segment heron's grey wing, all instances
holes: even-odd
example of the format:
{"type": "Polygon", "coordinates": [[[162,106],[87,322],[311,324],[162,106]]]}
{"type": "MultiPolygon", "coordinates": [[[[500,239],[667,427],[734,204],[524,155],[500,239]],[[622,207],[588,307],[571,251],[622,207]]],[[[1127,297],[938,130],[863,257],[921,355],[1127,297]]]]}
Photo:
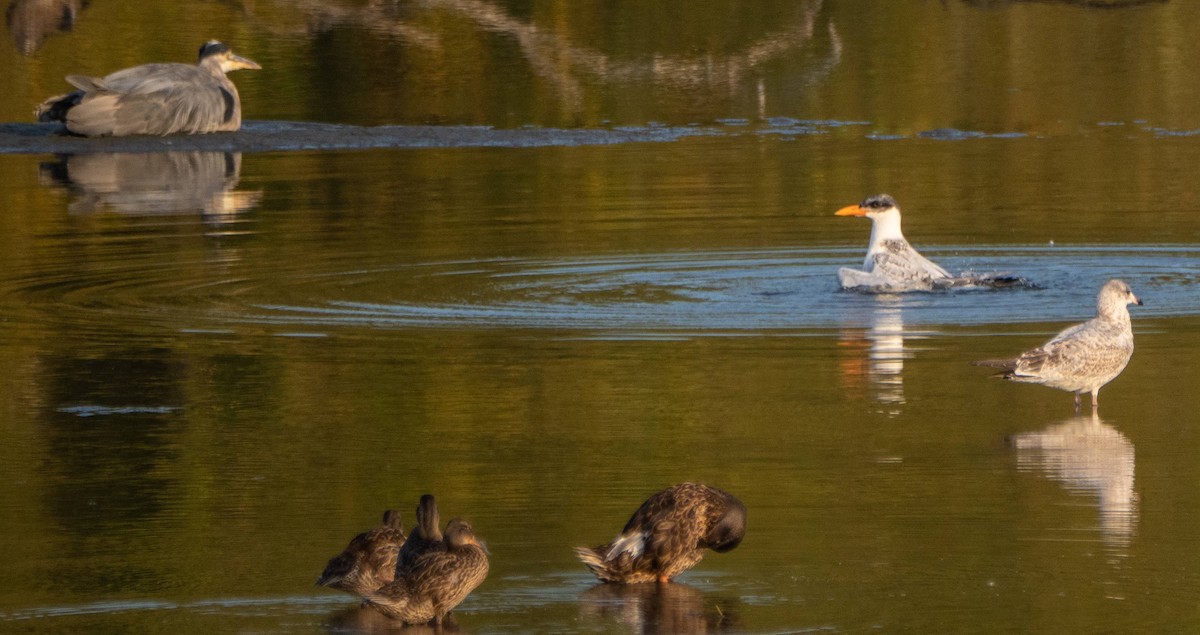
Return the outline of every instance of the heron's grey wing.
{"type": "Polygon", "coordinates": [[[92,92],[106,90],[101,79],[80,75],[68,75],[65,79],[68,83],[85,92],[92,92]]]}
{"type": "Polygon", "coordinates": [[[118,134],[134,134],[138,133],[163,135],[177,132],[192,133],[217,131],[233,119],[237,104],[236,96],[225,88],[215,77],[209,75],[197,81],[160,81],[144,84],[145,90],[122,95],[116,119],[118,134]]]}
{"type": "Polygon", "coordinates": [[[198,67],[181,64],[148,64],[116,72],[94,83],[99,87],[95,94],[89,93],[82,104],[71,111],[71,129],[82,134],[108,134],[119,135],[140,134],[163,135],[178,132],[192,133],[213,131],[232,118],[236,107],[236,97],[223,86],[220,79],[198,67]],[[107,127],[108,131],[90,132],[86,130],[102,130],[107,127]]]}

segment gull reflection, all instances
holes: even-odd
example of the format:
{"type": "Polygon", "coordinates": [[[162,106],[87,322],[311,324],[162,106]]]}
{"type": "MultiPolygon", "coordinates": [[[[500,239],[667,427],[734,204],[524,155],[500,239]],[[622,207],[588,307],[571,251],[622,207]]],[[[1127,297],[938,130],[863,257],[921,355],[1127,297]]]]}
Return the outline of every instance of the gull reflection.
{"type": "Polygon", "coordinates": [[[58,160],[41,164],[41,181],[43,185],[64,187],[73,195],[69,208],[71,214],[86,214],[102,211],[135,214],[203,213],[219,220],[254,207],[261,198],[261,191],[234,191],[240,178],[241,153],[188,151],[184,152],[132,153],[98,153],[60,156],[58,160]]]}
{"type": "Polygon", "coordinates": [[[839,342],[845,349],[853,351],[853,356],[841,363],[841,375],[847,387],[860,387],[865,382],[875,400],[885,406],[889,414],[898,414],[905,401],[903,378],[904,360],[912,355],[905,349],[905,330],[900,296],[887,294],[874,297],[877,304],[871,318],[871,327],[865,331],[844,331],[839,342]]]}
{"type": "Polygon", "coordinates": [[[1114,427],[1105,423],[1095,414],[1070,418],[1040,431],[1018,434],[1010,440],[1017,451],[1018,470],[1035,471],[1062,483],[1068,491],[1098,496],[1101,532],[1107,544],[1117,547],[1127,547],[1134,534],[1138,518],[1137,496],[1134,490],[1134,447],[1131,441],[1114,427]]]}
{"type": "Polygon", "coordinates": [[[590,620],[600,617],[614,619],[633,633],[695,633],[728,632],[740,630],[736,609],[731,602],[720,598],[711,598],[689,585],[678,583],[663,584],[599,584],[582,593],[582,615],[590,620]]]}
{"type": "Polygon", "coordinates": [[[39,50],[48,37],[57,32],[68,32],[72,30],[79,12],[88,5],[86,0],[11,0],[6,12],[6,23],[18,51],[23,55],[31,55],[39,50]]]}

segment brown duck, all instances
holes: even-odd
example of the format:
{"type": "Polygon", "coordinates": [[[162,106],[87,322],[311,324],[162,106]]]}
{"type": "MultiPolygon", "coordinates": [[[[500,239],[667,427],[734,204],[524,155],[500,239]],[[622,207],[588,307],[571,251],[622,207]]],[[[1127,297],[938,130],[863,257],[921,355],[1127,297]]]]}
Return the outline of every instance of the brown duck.
{"type": "Polygon", "coordinates": [[[416,511],[417,523],[400,549],[396,563],[396,578],[403,577],[420,555],[429,552],[446,550],[442,532],[439,526],[440,522],[439,514],[434,496],[430,494],[424,494],[421,498],[416,511]]]}
{"type": "Polygon", "coordinates": [[[355,536],[341,553],[331,559],[315,584],[341,590],[361,597],[392,581],[395,573],[399,551],[406,540],[399,512],[395,510],[386,510],[381,524],[355,536]]]}
{"type": "Polygon", "coordinates": [[[658,492],[647,499],[632,516],[620,534],[611,543],[593,548],[576,548],[577,556],[601,581],[617,583],[667,582],[695,565],[702,559],[705,548],[722,553],[736,548],[745,536],[746,508],[737,498],[719,489],[699,484],[683,483],[658,492]]]}
{"type": "Polygon", "coordinates": [[[392,582],[365,596],[366,603],[389,617],[408,624],[423,624],[431,621],[440,625],[446,614],[456,607],[486,578],[489,568],[488,555],[467,521],[455,517],[446,525],[442,548],[426,551],[416,556],[405,572],[392,582]]]}

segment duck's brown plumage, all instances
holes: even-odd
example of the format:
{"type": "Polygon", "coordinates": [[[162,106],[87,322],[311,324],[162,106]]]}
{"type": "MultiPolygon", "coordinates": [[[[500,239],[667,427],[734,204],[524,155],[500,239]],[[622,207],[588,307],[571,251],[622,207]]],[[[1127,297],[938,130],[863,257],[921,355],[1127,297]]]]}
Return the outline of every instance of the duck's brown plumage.
{"type": "Polygon", "coordinates": [[[744,505],[735,497],[719,489],[699,484],[683,483],[658,492],[647,499],[632,516],[620,534],[610,543],[593,548],[576,548],[577,555],[601,581],[619,583],[666,582],[697,564],[702,559],[705,548],[725,553],[739,545],[745,533],[746,511],[744,505]]]}
{"type": "Polygon", "coordinates": [[[366,603],[389,617],[408,624],[423,624],[431,621],[440,624],[446,615],[463,601],[486,578],[489,566],[487,553],[467,522],[459,517],[448,522],[444,533],[443,548],[425,552],[418,555],[403,574],[390,583],[365,596],[366,603]]]}
{"type": "Polygon", "coordinates": [[[355,536],[341,553],[331,559],[315,584],[338,589],[361,597],[392,581],[394,577],[398,555],[401,547],[405,542],[405,536],[399,512],[395,510],[386,510],[380,525],[355,536]]]}
{"type": "Polygon", "coordinates": [[[425,494],[421,498],[416,510],[416,525],[412,530],[400,550],[396,563],[396,578],[403,577],[420,556],[429,552],[445,550],[445,545],[440,527],[440,519],[434,495],[425,494]]]}

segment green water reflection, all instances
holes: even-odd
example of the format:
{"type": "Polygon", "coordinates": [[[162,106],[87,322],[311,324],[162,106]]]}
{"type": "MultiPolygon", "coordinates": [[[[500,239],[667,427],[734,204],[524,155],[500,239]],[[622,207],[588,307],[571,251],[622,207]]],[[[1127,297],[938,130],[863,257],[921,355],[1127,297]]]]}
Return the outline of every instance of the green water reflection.
{"type": "MultiPolygon", "coordinates": [[[[938,127],[1043,133],[1074,132],[1090,122],[1147,119],[1162,126],[1200,127],[1188,62],[1200,54],[1192,36],[1199,15],[1191,2],[1162,2],[1120,10],[1098,10],[1062,3],[897,1],[708,1],[682,7],[634,2],[487,2],[483,0],[429,0],[422,2],[321,2],[274,0],[250,3],[181,2],[132,10],[118,3],[89,3],[74,15],[71,33],[52,35],[27,55],[28,45],[0,47],[0,65],[8,69],[10,90],[0,102],[0,120],[25,120],[36,103],[67,88],[61,77],[70,73],[102,74],[145,61],[188,61],[200,41],[216,36],[264,64],[266,73],[237,78],[247,118],[362,123],[435,123],[545,126],[706,122],[721,118],[786,116],[870,121],[882,131],[904,133],[938,127]]],[[[12,5],[76,6],[66,0],[13,0],[12,5]]],[[[8,21],[15,39],[23,32],[15,10],[8,21]]],[[[64,22],[48,20],[52,32],[64,22]]]]}
{"type": "Polygon", "coordinates": [[[447,515],[466,515],[493,551],[491,577],[457,612],[463,632],[1042,632],[1196,631],[1197,454],[1195,367],[1200,364],[1196,205],[1197,138],[1178,134],[1200,127],[1190,68],[1199,9],[1182,1],[1116,9],[1024,2],[706,2],[691,4],[435,1],[430,2],[71,4],[73,29],[0,49],[8,90],[0,98],[0,121],[20,121],[71,72],[99,73],[150,60],[182,60],[213,35],[264,64],[263,73],[237,80],[249,118],[339,122],[568,126],[716,123],[722,134],[655,144],[318,152],[0,156],[0,528],[0,630],[7,632],[365,632],[381,628],[371,613],[312,584],[327,558],[391,506],[409,512],[422,492],[435,491],[447,515]],[[569,548],[610,538],[646,494],[681,480],[704,480],[736,493],[749,507],[749,535],[735,552],[711,555],[671,590],[596,588],[569,548]],[[978,297],[998,314],[925,318],[961,297],[865,298],[833,290],[836,266],[859,262],[869,229],[831,212],[881,190],[901,200],[908,236],[925,252],[979,267],[1033,245],[1046,290],[978,297]],[[1100,420],[1072,418],[1069,394],[990,380],[965,362],[1019,351],[1087,313],[1099,280],[1125,276],[1148,305],[1133,311],[1138,350],[1126,372],[1108,387],[1100,420]],[[771,328],[705,326],[705,308],[739,303],[772,314],[771,328]],[[609,311],[625,327],[581,327],[540,317],[544,309],[609,311]],[[422,320],[344,319],[346,303],[429,311],[422,320]],[[796,135],[771,132],[770,116],[855,122],[796,135]],[[434,309],[481,310],[469,325],[446,325],[434,309]],[[770,261],[816,277],[761,281],[770,261]],[[1025,135],[979,138],[917,134],[939,128],[1025,135]],[[669,279],[650,260],[682,257],[669,279]],[[686,328],[671,320],[673,303],[688,307],[686,328]],[[1075,248],[1056,261],[1048,242],[1075,248]],[[823,317],[788,323],[786,312],[823,317]]]}

